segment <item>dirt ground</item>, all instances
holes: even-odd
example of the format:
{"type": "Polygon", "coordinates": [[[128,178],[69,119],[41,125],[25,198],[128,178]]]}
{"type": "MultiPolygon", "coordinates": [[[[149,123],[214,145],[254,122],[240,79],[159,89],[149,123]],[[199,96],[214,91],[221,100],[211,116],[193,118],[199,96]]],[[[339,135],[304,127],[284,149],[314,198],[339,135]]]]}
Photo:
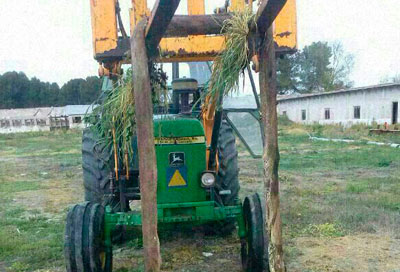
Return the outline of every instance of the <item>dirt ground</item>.
{"type": "MultiPolygon", "coordinates": [[[[400,219],[400,150],[356,144],[352,145],[325,142],[316,143],[309,140],[299,130],[292,134],[281,135],[281,183],[282,215],[284,225],[285,259],[289,271],[349,271],[374,271],[391,272],[400,271],[400,237],[398,230],[400,219]]],[[[0,271],[65,271],[62,252],[65,216],[68,206],[83,200],[80,146],[80,132],[69,132],[6,136],[0,136],[0,271]]],[[[240,244],[236,234],[226,237],[206,236],[201,229],[172,230],[160,231],[163,263],[162,271],[241,271],[240,256],[240,244]]],[[[241,197],[256,192],[262,194],[262,161],[250,157],[247,152],[240,148],[240,166],[241,197]]],[[[142,271],[143,263],[140,234],[135,239],[114,248],[114,271],[142,271]]]]}

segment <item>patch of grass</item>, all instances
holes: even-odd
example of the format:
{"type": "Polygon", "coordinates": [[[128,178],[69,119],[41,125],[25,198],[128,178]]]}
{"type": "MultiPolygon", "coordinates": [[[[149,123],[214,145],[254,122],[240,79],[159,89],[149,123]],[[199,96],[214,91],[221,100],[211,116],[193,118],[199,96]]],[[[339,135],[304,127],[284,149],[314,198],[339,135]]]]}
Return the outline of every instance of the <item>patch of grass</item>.
{"type": "Polygon", "coordinates": [[[0,209],[0,213],[4,215],[0,217],[0,248],[0,259],[5,261],[10,264],[10,271],[30,271],[44,267],[49,264],[54,265],[61,265],[63,261],[62,257],[63,237],[63,224],[40,215],[34,215],[26,212],[22,207],[15,207],[11,208],[8,204],[8,210],[4,207],[0,209]]]}
{"type": "Polygon", "coordinates": [[[304,229],[303,233],[313,236],[330,237],[338,237],[343,236],[343,233],[339,226],[335,224],[329,223],[323,223],[325,224],[321,224],[315,225],[317,224],[311,224],[304,229]]]}
{"type": "MultiPolygon", "coordinates": [[[[307,271],[300,263],[299,259],[305,251],[297,245],[298,238],[327,239],[344,235],[350,237],[361,232],[374,234],[387,233],[397,235],[400,222],[400,158],[398,149],[381,146],[310,141],[308,135],[309,127],[289,123],[290,128],[280,127],[279,141],[281,154],[280,169],[281,191],[281,207],[286,255],[288,264],[299,263],[299,271],[307,271]]],[[[0,135],[0,244],[0,268],[8,271],[63,270],[63,236],[66,207],[70,204],[80,201],[82,192],[81,147],[81,132],[53,132],[11,135],[0,135]]],[[[159,230],[164,261],[163,269],[170,271],[235,271],[240,268],[240,243],[236,235],[225,238],[201,236],[189,227],[181,231],[159,230]],[[203,257],[202,252],[213,252],[213,257],[203,257]]],[[[241,196],[257,192],[263,193],[263,163],[261,159],[252,159],[243,148],[239,147],[240,154],[239,163],[240,168],[241,196]]],[[[128,244],[116,247],[115,258],[115,271],[143,271],[142,245],[139,231],[128,244]]],[[[315,127],[324,133],[325,127],[315,127]]],[[[382,253],[384,249],[377,248],[377,254],[382,253]]]]}
{"type": "Polygon", "coordinates": [[[389,160],[385,158],[383,158],[378,162],[378,166],[381,167],[386,167],[390,166],[390,165],[392,162],[392,160],[389,160]]]}
{"type": "MultiPolygon", "coordinates": [[[[10,134],[0,135],[0,156],[1,160],[0,168],[0,271],[5,266],[8,272],[31,271],[40,269],[51,270],[58,267],[63,267],[63,238],[65,214],[65,209],[37,206],[37,203],[49,205],[58,203],[52,201],[49,188],[53,194],[55,188],[48,187],[52,184],[62,186],[59,179],[61,171],[67,170],[76,174],[67,182],[72,189],[76,182],[81,183],[81,172],[76,169],[80,165],[81,131],[72,131],[64,132],[58,131],[56,132],[43,132],[10,134]],[[61,210],[62,214],[54,213],[44,213],[44,210],[61,210]]],[[[62,196],[67,199],[72,196],[62,196]]],[[[63,191],[63,195],[68,193],[63,191]]]]}
{"type": "MultiPolygon", "coordinates": [[[[327,127],[319,125],[303,126],[296,124],[290,124],[286,127],[281,125],[279,142],[281,157],[280,163],[281,193],[282,216],[284,225],[284,234],[292,239],[299,236],[310,235],[324,236],[332,230],[332,235],[349,234],[360,232],[376,233],[378,231],[395,233],[400,223],[399,207],[400,173],[400,157],[397,149],[383,146],[374,146],[361,143],[354,144],[310,141],[307,132],[311,132],[320,136],[326,137],[325,133],[330,129],[345,133],[342,127],[327,127]],[[333,231],[325,222],[334,222],[334,227],[340,226],[337,232],[333,231]],[[298,134],[302,130],[306,130],[303,134],[298,134]]],[[[359,129],[360,133],[366,129],[360,127],[352,129],[359,129]]]]}
{"type": "Polygon", "coordinates": [[[350,193],[358,193],[356,194],[360,193],[365,192],[366,189],[365,186],[358,184],[347,184],[346,187],[346,191],[350,193]]]}
{"type": "Polygon", "coordinates": [[[15,181],[13,182],[1,182],[0,185],[0,192],[5,193],[13,193],[25,191],[26,191],[38,190],[44,187],[39,183],[41,182],[33,181],[15,181]]]}
{"type": "MultiPolygon", "coordinates": [[[[304,126],[311,135],[318,137],[332,138],[343,139],[349,139],[365,141],[374,141],[390,143],[400,143],[400,136],[393,134],[386,134],[378,135],[370,133],[370,129],[377,127],[363,124],[357,124],[349,127],[345,127],[341,125],[337,124],[327,125],[322,125],[315,123],[315,124],[304,126]]],[[[286,127],[290,129],[293,125],[293,124],[286,127]]]]}
{"type": "Polygon", "coordinates": [[[287,115],[278,115],[278,123],[279,127],[287,127],[294,124],[294,122],[289,119],[287,115]]]}
{"type": "Polygon", "coordinates": [[[14,263],[10,266],[9,271],[17,272],[21,272],[26,271],[30,268],[29,267],[28,265],[17,261],[17,262],[14,263]]]}

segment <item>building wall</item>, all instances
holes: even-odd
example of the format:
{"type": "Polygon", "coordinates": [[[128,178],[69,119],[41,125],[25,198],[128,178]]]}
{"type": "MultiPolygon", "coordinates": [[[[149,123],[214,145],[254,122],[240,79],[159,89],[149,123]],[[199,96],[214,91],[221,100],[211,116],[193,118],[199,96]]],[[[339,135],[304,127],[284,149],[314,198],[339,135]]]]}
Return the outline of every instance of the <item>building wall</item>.
{"type": "Polygon", "coordinates": [[[70,128],[73,129],[84,129],[85,127],[84,119],[84,115],[70,115],[72,116],[68,116],[69,124],[70,128]]]}
{"type": "MultiPolygon", "coordinates": [[[[379,124],[392,123],[392,118],[393,102],[398,102],[400,105],[400,86],[391,86],[389,87],[380,87],[362,90],[358,89],[354,91],[347,91],[329,94],[300,97],[292,99],[281,99],[278,103],[278,113],[282,115],[286,113],[289,119],[295,122],[310,124],[311,123],[330,124],[334,123],[348,126],[359,123],[369,124],[376,122],[379,124]],[[360,107],[360,119],[354,118],[354,106],[360,107]],[[325,119],[325,109],[330,109],[330,120],[325,119]],[[306,111],[306,120],[302,120],[302,110],[306,111]]],[[[400,121],[398,116],[397,122],[400,121]]]]}
{"type": "Polygon", "coordinates": [[[30,119],[24,118],[26,119],[4,119],[0,120],[0,134],[12,133],[27,132],[48,131],[50,131],[49,121],[50,120],[41,118],[41,119],[30,119]],[[28,124],[24,121],[27,120],[34,120],[28,124]],[[42,122],[45,120],[45,123],[42,122]],[[7,123],[5,122],[8,121],[7,123]]]}
{"type": "Polygon", "coordinates": [[[10,109],[0,110],[0,134],[25,132],[44,131],[48,131],[58,129],[81,129],[85,128],[84,117],[87,112],[91,112],[94,106],[90,105],[70,105],[63,107],[31,108],[23,109],[10,109]]]}

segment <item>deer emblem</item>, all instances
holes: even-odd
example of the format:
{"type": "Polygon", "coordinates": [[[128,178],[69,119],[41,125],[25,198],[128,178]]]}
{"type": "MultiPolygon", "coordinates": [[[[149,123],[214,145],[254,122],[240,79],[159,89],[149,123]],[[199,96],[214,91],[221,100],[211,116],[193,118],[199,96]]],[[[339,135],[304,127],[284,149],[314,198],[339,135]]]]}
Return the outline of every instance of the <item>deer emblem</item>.
{"type": "Polygon", "coordinates": [[[178,163],[183,162],[183,159],[176,155],[178,154],[176,153],[171,154],[173,155],[172,161],[171,164],[175,164],[178,163]]]}

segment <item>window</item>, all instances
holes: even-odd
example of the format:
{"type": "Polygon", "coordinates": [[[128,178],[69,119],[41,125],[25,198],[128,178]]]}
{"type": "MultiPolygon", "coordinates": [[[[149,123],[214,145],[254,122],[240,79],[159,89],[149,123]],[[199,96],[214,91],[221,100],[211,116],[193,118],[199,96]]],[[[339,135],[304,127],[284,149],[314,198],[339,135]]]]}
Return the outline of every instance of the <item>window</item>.
{"type": "Polygon", "coordinates": [[[354,106],[354,119],[360,119],[361,114],[360,113],[360,106],[354,106]]]}
{"type": "Polygon", "coordinates": [[[301,117],[303,121],[306,120],[306,110],[302,110],[301,113],[301,117]]]}
{"type": "Polygon", "coordinates": [[[25,119],[24,122],[25,126],[32,126],[36,123],[34,123],[34,119],[25,119]]]}
{"type": "Polygon", "coordinates": [[[10,127],[10,121],[5,119],[1,119],[3,120],[0,120],[0,127],[5,128],[10,127]]]}
{"type": "Polygon", "coordinates": [[[12,125],[15,127],[20,127],[22,124],[22,120],[12,120],[12,125]]]}
{"type": "Polygon", "coordinates": [[[73,117],[72,121],[73,119],[73,123],[78,124],[82,122],[82,118],[79,116],[77,117],[73,117]]]}
{"type": "Polygon", "coordinates": [[[331,116],[330,115],[330,110],[331,109],[327,108],[325,110],[325,120],[329,120],[331,116]]]}
{"type": "Polygon", "coordinates": [[[37,125],[41,126],[45,126],[46,124],[46,119],[36,119],[36,121],[37,125]]]}
{"type": "Polygon", "coordinates": [[[245,145],[248,150],[252,155],[261,156],[263,149],[263,144],[261,134],[261,129],[259,121],[251,113],[247,112],[230,112],[226,115],[231,122],[237,134],[245,145]]]}

